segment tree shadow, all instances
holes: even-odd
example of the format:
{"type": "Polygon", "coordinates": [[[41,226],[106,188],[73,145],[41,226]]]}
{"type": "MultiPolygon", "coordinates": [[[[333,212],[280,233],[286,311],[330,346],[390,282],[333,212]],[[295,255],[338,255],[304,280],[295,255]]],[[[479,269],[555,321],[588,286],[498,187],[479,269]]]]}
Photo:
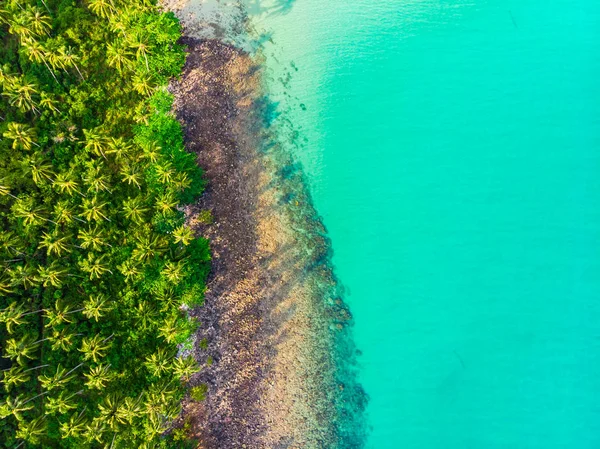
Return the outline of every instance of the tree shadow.
{"type": "Polygon", "coordinates": [[[268,16],[278,16],[287,14],[291,11],[296,0],[246,0],[246,8],[249,15],[261,15],[265,14],[268,16]]]}

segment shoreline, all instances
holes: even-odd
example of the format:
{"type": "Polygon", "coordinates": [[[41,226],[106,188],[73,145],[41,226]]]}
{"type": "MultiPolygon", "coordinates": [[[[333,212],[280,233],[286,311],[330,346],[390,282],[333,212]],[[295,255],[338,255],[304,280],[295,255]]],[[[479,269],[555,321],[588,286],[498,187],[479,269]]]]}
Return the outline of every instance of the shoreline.
{"type": "Polygon", "coordinates": [[[185,415],[191,422],[193,436],[199,439],[201,448],[308,448],[360,447],[364,431],[361,415],[366,399],[355,379],[353,364],[355,353],[350,336],[351,317],[343,301],[331,267],[331,248],[324,228],[311,203],[301,172],[288,154],[277,145],[276,138],[265,122],[264,112],[268,105],[263,89],[260,61],[232,45],[216,39],[198,39],[188,36],[183,39],[189,54],[181,80],[172,83],[175,113],[183,126],[187,149],[198,154],[198,163],[205,171],[207,188],[199,202],[185,211],[190,223],[198,233],[210,239],[213,256],[213,266],[203,307],[190,313],[203,323],[196,337],[195,353],[201,363],[211,356],[215,361],[193,378],[191,385],[208,384],[207,398],[203,403],[185,402],[185,415]],[[200,210],[210,210],[215,220],[212,224],[193,222],[200,210]],[[205,350],[197,344],[204,339],[209,342],[205,350]]]}

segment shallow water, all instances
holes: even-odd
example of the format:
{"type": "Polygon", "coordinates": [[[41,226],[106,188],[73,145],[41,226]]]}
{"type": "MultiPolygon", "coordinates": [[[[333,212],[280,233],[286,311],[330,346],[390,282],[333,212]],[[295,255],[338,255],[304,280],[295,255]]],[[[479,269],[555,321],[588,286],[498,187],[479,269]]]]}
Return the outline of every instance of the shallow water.
{"type": "Polygon", "coordinates": [[[600,3],[592,0],[445,0],[277,0],[273,2],[254,0],[247,3],[258,42],[262,43],[277,122],[285,139],[303,165],[313,198],[333,241],[335,267],[355,318],[355,340],[361,351],[359,376],[370,398],[368,417],[371,430],[366,447],[379,449],[496,448],[599,448],[600,440],[600,216],[600,3]]]}

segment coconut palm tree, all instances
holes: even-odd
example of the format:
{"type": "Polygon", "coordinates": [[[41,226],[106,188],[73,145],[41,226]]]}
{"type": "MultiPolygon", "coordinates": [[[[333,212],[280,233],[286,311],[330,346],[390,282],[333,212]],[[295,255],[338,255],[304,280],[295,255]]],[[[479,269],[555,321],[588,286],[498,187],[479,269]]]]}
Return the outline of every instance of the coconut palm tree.
{"type": "Polygon", "coordinates": [[[77,437],[81,435],[85,430],[88,424],[89,424],[87,420],[84,415],[85,408],[80,413],[76,413],[72,414],[68,421],[61,424],[60,427],[60,431],[63,438],[77,437]]]}
{"type": "Polygon", "coordinates": [[[33,97],[38,95],[39,91],[38,87],[34,83],[25,81],[23,78],[16,78],[11,87],[6,93],[10,105],[15,107],[22,112],[32,111],[33,112],[37,112],[36,103],[33,97]]]}
{"type": "Polygon", "coordinates": [[[32,263],[26,263],[23,265],[18,265],[11,267],[8,271],[9,275],[11,279],[11,284],[13,287],[18,286],[22,286],[26,290],[28,290],[39,285],[40,285],[40,279],[38,277],[38,268],[32,263]]]}
{"type": "Polygon", "coordinates": [[[107,18],[112,17],[115,12],[115,8],[111,0],[88,0],[88,8],[93,12],[99,16],[106,19],[107,18]]]}
{"type": "Polygon", "coordinates": [[[89,273],[90,280],[98,279],[102,276],[107,272],[113,274],[106,262],[106,255],[102,255],[97,257],[92,253],[88,253],[88,257],[79,263],[79,264],[83,272],[89,273]]]}
{"type": "Polygon", "coordinates": [[[163,215],[167,215],[172,212],[178,204],[177,200],[172,192],[164,192],[157,197],[155,205],[156,209],[163,215]]]}
{"type": "Polygon", "coordinates": [[[46,248],[46,253],[48,256],[55,255],[60,257],[64,254],[67,254],[71,252],[71,250],[68,245],[69,236],[63,236],[55,229],[52,233],[43,232],[43,236],[40,241],[39,246],[41,248],[46,248]]]}
{"type": "Polygon", "coordinates": [[[86,249],[93,249],[94,251],[98,251],[102,250],[104,246],[112,247],[107,241],[107,234],[103,231],[96,225],[94,228],[88,228],[87,230],[81,229],[78,234],[78,237],[81,242],[80,247],[86,249]]]}
{"type": "Polygon", "coordinates": [[[34,311],[28,311],[23,303],[18,303],[13,301],[4,309],[0,310],[0,322],[5,323],[8,334],[12,334],[15,326],[18,326],[25,323],[26,321],[25,317],[34,314],[38,313],[42,311],[42,309],[34,311]]]}
{"type": "Polygon", "coordinates": [[[46,266],[40,266],[38,270],[39,276],[43,286],[46,287],[52,286],[58,288],[62,287],[63,279],[67,274],[67,270],[61,269],[57,261],[53,261],[50,265],[46,266]]]}
{"type": "Polygon", "coordinates": [[[119,425],[118,411],[120,406],[124,399],[120,394],[112,393],[105,396],[104,397],[102,402],[98,404],[99,413],[103,423],[107,425],[113,430],[117,430],[119,425]]]}
{"type": "Polygon", "coordinates": [[[142,196],[136,196],[138,197],[130,198],[123,202],[122,210],[124,215],[127,219],[139,224],[144,222],[144,215],[149,209],[144,206],[144,200],[142,196]]]}
{"type": "Polygon", "coordinates": [[[159,377],[162,373],[167,372],[170,367],[172,358],[172,354],[167,351],[164,347],[160,347],[158,350],[146,358],[146,362],[144,364],[151,374],[155,376],[159,377]]]}
{"type": "Polygon", "coordinates": [[[5,355],[9,357],[11,360],[15,360],[19,365],[24,366],[27,359],[32,360],[36,358],[38,346],[43,340],[36,341],[36,337],[31,334],[25,334],[19,339],[13,338],[5,340],[5,355]]]}
{"type": "Polygon", "coordinates": [[[159,328],[159,332],[161,336],[165,339],[167,343],[174,343],[178,337],[180,333],[180,329],[178,325],[176,317],[173,317],[166,320],[163,325],[159,328]]]}
{"type": "Polygon", "coordinates": [[[125,182],[129,185],[133,184],[140,189],[141,189],[142,176],[137,167],[129,164],[124,164],[120,169],[120,171],[123,182],[125,182]]]}
{"type": "Polygon", "coordinates": [[[136,50],[136,56],[138,59],[142,57],[144,58],[147,72],[148,70],[149,72],[148,56],[151,52],[151,48],[144,36],[140,33],[133,33],[130,37],[129,46],[136,50]]]}
{"type": "Polygon", "coordinates": [[[115,40],[114,43],[106,43],[106,49],[107,61],[108,65],[115,68],[120,73],[125,69],[131,67],[132,63],[130,59],[131,54],[123,44],[123,42],[119,40],[115,40]]]}
{"type": "Polygon", "coordinates": [[[139,277],[142,274],[141,265],[138,261],[132,260],[128,260],[119,266],[119,270],[125,277],[126,281],[133,281],[139,277]]]}
{"type": "Polygon", "coordinates": [[[114,374],[110,370],[110,365],[101,364],[97,366],[90,368],[89,373],[84,374],[86,380],[85,384],[88,388],[101,390],[105,388],[106,384],[114,378],[114,374]]]}
{"type": "Polygon", "coordinates": [[[188,227],[181,225],[175,229],[172,234],[174,239],[175,243],[181,243],[186,246],[189,245],[194,238],[193,231],[188,227]]]}
{"type": "Polygon", "coordinates": [[[53,182],[53,186],[61,193],[71,195],[74,193],[78,193],[79,195],[84,196],[78,189],[78,184],[75,179],[73,171],[69,170],[70,171],[60,173],[56,176],[53,182]]]}
{"type": "Polygon", "coordinates": [[[88,130],[84,129],[83,131],[85,138],[85,144],[84,148],[93,154],[101,156],[106,159],[104,151],[106,143],[106,139],[104,135],[99,132],[95,130],[88,130]]]}
{"type": "Polygon", "coordinates": [[[62,350],[68,352],[73,349],[74,341],[75,337],[81,334],[75,334],[71,329],[67,328],[59,329],[53,329],[52,334],[48,338],[52,346],[51,346],[53,351],[62,350]]]}
{"type": "Polygon", "coordinates": [[[2,134],[6,138],[13,141],[12,146],[13,149],[20,149],[31,150],[32,145],[39,146],[35,141],[35,132],[33,128],[27,125],[14,122],[10,122],[7,127],[7,130],[2,134]]]}
{"type": "Polygon", "coordinates": [[[55,303],[54,308],[45,309],[45,312],[47,320],[44,327],[50,328],[54,327],[59,324],[66,323],[72,323],[75,318],[70,315],[72,315],[83,310],[84,309],[75,309],[72,305],[67,303],[63,300],[57,299],[55,303]]]}
{"type": "Polygon", "coordinates": [[[22,421],[24,419],[21,413],[31,410],[35,405],[29,403],[32,401],[26,399],[24,395],[20,394],[15,397],[11,396],[7,396],[4,403],[0,403],[0,419],[3,419],[11,415],[13,415],[18,421],[22,421]]]}
{"type": "MultiPolygon", "coordinates": [[[[40,42],[33,39],[28,39],[24,41],[23,46],[26,54],[31,61],[38,63],[43,63],[51,74],[57,84],[60,84],[54,72],[48,64],[47,60],[47,56],[45,48],[40,42]]],[[[47,105],[47,99],[45,102],[43,96],[39,106],[43,106],[47,105]]]]}
{"type": "Polygon", "coordinates": [[[46,402],[44,407],[45,411],[48,415],[63,415],[72,410],[77,408],[77,403],[74,398],[79,394],[83,393],[83,390],[71,394],[65,390],[63,390],[55,397],[47,397],[46,402]]]}
{"type": "Polygon", "coordinates": [[[113,336],[103,339],[100,335],[96,335],[92,337],[87,337],[82,340],[82,345],[79,351],[83,353],[85,360],[92,360],[97,363],[104,356],[106,351],[110,348],[111,344],[110,342],[106,342],[113,336]]]}
{"type": "Polygon", "coordinates": [[[75,376],[71,374],[83,365],[80,364],[68,372],[66,368],[64,368],[58,363],[55,373],[51,375],[42,375],[38,376],[38,380],[44,389],[50,391],[56,388],[64,388],[75,376]]]}
{"type": "Polygon", "coordinates": [[[187,357],[179,357],[174,359],[171,366],[171,370],[176,377],[182,379],[187,382],[191,377],[194,374],[200,370],[200,368],[195,360],[191,355],[187,357]]]}
{"type": "Polygon", "coordinates": [[[39,438],[46,433],[46,426],[47,424],[46,419],[42,414],[34,419],[26,421],[22,421],[19,423],[19,427],[15,434],[18,439],[24,440],[32,444],[36,444],[39,442],[39,438]]]}
{"type": "Polygon", "coordinates": [[[102,203],[100,199],[95,195],[92,199],[84,199],[82,207],[82,214],[85,219],[89,221],[100,221],[103,219],[107,221],[111,221],[105,214],[105,209],[108,203],[104,202],[102,203]]]}
{"type": "Polygon", "coordinates": [[[105,295],[100,294],[98,295],[90,295],[88,300],[84,302],[84,307],[83,314],[89,319],[93,319],[97,321],[107,313],[112,307],[105,295]]]}
{"type": "Polygon", "coordinates": [[[165,277],[173,284],[177,284],[184,279],[185,275],[186,262],[183,260],[176,262],[172,261],[168,261],[165,265],[162,272],[165,277]]]}
{"type": "Polygon", "coordinates": [[[164,162],[155,166],[156,173],[159,181],[164,184],[169,184],[172,180],[175,172],[171,163],[169,162],[164,162]]]}

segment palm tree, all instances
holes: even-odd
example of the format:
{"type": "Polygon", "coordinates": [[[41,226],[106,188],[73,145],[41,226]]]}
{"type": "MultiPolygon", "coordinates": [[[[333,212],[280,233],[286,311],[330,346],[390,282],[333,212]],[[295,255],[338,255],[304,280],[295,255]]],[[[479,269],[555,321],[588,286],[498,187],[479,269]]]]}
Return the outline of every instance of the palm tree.
{"type": "Polygon", "coordinates": [[[29,289],[40,285],[40,281],[37,275],[38,269],[33,264],[29,263],[25,263],[24,265],[17,265],[9,269],[9,273],[11,280],[11,285],[13,286],[22,285],[24,289],[28,290],[29,289]]]}
{"type": "Polygon", "coordinates": [[[38,35],[48,34],[51,29],[51,18],[42,11],[36,7],[29,6],[26,10],[28,17],[29,26],[34,33],[38,35]]]}
{"type": "Polygon", "coordinates": [[[30,378],[30,374],[27,373],[28,370],[24,370],[21,366],[16,365],[3,372],[4,376],[3,383],[4,381],[5,390],[8,392],[13,386],[17,386],[28,381],[30,378]]]}
{"type": "Polygon", "coordinates": [[[137,196],[137,197],[129,199],[123,202],[123,212],[125,217],[130,220],[134,222],[139,224],[144,222],[144,215],[149,209],[143,206],[144,201],[141,196],[137,196]]]}
{"type": "Polygon", "coordinates": [[[84,302],[84,309],[83,314],[89,319],[93,319],[97,322],[107,312],[113,307],[108,303],[108,300],[105,295],[100,294],[98,295],[90,295],[89,299],[84,302]]]}
{"type": "Polygon", "coordinates": [[[25,317],[29,315],[35,314],[41,312],[42,310],[31,311],[27,312],[24,303],[19,304],[13,301],[9,306],[4,309],[0,311],[0,322],[5,323],[8,334],[13,334],[14,326],[18,326],[25,323],[25,317]]]}
{"type": "Polygon", "coordinates": [[[140,268],[140,264],[133,260],[126,260],[123,264],[119,266],[119,270],[125,277],[127,281],[131,281],[136,279],[142,272],[140,268]]]}
{"type": "Polygon", "coordinates": [[[177,228],[172,233],[175,243],[181,243],[186,246],[189,245],[194,238],[193,231],[188,227],[182,225],[177,228]]]}
{"type": "Polygon", "coordinates": [[[158,211],[163,215],[167,215],[179,204],[172,192],[166,192],[161,194],[157,197],[155,206],[158,211]]]}
{"type": "Polygon", "coordinates": [[[173,284],[177,284],[184,278],[185,274],[186,263],[182,260],[177,262],[170,261],[166,263],[163,269],[163,273],[166,278],[173,284]]]}
{"type": "Polygon", "coordinates": [[[135,312],[136,312],[136,317],[140,325],[141,329],[147,329],[153,322],[156,316],[156,310],[154,306],[150,302],[146,301],[140,301],[135,312]]]}
{"type": "Polygon", "coordinates": [[[112,193],[109,188],[110,184],[110,180],[109,176],[102,171],[101,167],[95,165],[90,167],[83,177],[83,181],[88,185],[88,191],[91,191],[97,193],[103,190],[112,193]]]}
{"type": "Polygon", "coordinates": [[[71,374],[83,364],[80,364],[71,370],[67,372],[67,369],[58,364],[56,370],[54,374],[49,376],[43,375],[38,376],[38,380],[44,389],[50,391],[56,388],[61,388],[68,384],[75,376],[71,374]]]}
{"type": "Polygon", "coordinates": [[[163,373],[168,371],[171,362],[172,356],[164,347],[159,347],[157,351],[146,358],[146,362],[144,364],[151,374],[158,377],[163,373]]]}
{"type": "Polygon", "coordinates": [[[22,413],[33,408],[33,404],[29,404],[30,400],[25,400],[25,396],[21,394],[15,397],[7,396],[4,403],[0,403],[0,419],[3,419],[11,415],[13,415],[18,421],[22,421],[23,419],[22,413]]]}
{"type": "Polygon", "coordinates": [[[58,201],[55,205],[53,213],[53,217],[57,223],[65,225],[73,222],[73,220],[77,220],[83,223],[87,223],[75,216],[74,207],[67,201],[58,201]]]}
{"type": "MultiPolygon", "coordinates": [[[[56,107],[57,101],[54,99],[48,94],[44,92],[42,92],[40,96],[41,97],[40,102],[40,106],[49,109],[55,113],[60,113],[60,110],[56,107]]],[[[49,66],[48,69],[50,70],[49,66]]]]}
{"type": "Polygon", "coordinates": [[[67,275],[67,270],[60,269],[57,261],[53,261],[49,266],[39,267],[39,277],[44,287],[49,287],[50,285],[59,289],[62,285],[62,278],[67,275]]]}
{"type": "Polygon", "coordinates": [[[134,33],[131,37],[130,43],[129,45],[136,50],[136,56],[139,60],[139,58],[144,57],[145,60],[146,70],[149,71],[148,57],[147,57],[150,52],[150,46],[144,38],[141,33],[134,33]]]}
{"type": "Polygon", "coordinates": [[[91,443],[95,441],[99,443],[103,443],[103,436],[106,430],[106,427],[102,419],[95,418],[91,423],[86,426],[85,434],[85,438],[88,443],[91,443]]]}
{"type": "Polygon", "coordinates": [[[105,145],[106,141],[105,137],[100,133],[96,131],[88,130],[83,130],[86,141],[84,148],[88,151],[96,155],[100,155],[106,159],[106,157],[103,150],[105,145]]]}
{"type": "Polygon", "coordinates": [[[165,250],[164,243],[159,235],[150,236],[143,233],[138,233],[136,236],[137,244],[133,252],[132,256],[141,261],[147,261],[153,258],[165,250]]]}
{"type": "Polygon", "coordinates": [[[87,249],[90,248],[95,251],[99,251],[105,246],[112,246],[106,242],[107,236],[103,231],[99,229],[97,225],[93,228],[89,228],[86,230],[81,229],[78,234],[78,237],[81,241],[81,248],[87,249]]]}
{"type": "Polygon", "coordinates": [[[73,349],[74,339],[77,335],[68,328],[63,328],[59,330],[54,329],[51,336],[47,338],[51,342],[53,351],[62,350],[68,352],[73,349]]]}
{"type": "Polygon", "coordinates": [[[74,309],[73,306],[65,302],[60,299],[57,299],[53,309],[45,309],[46,316],[47,320],[45,327],[49,328],[64,323],[72,323],[74,318],[69,315],[74,314],[83,310],[84,309],[74,309]]]}
{"type": "Polygon", "coordinates": [[[28,422],[23,421],[19,423],[19,427],[15,435],[17,438],[22,439],[32,444],[37,444],[39,441],[39,437],[43,436],[46,432],[46,421],[45,416],[41,415],[33,419],[28,422]]]}
{"type": "Polygon", "coordinates": [[[108,65],[116,68],[119,73],[123,71],[123,69],[127,68],[131,66],[131,60],[128,58],[132,55],[126,48],[121,41],[117,40],[113,43],[107,43],[107,50],[106,52],[108,65]]]}
{"type": "Polygon", "coordinates": [[[46,161],[40,158],[35,156],[23,158],[23,165],[27,171],[29,171],[35,184],[39,186],[46,183],[48,181],[53,181],[51,177],[56,175],[52,171],[52,165],[46,161]]]}
{"type": "Polygon", "coordinates": [[[103,18],[108,18],[112,16],[115,12],[115,8],[110,0],[88,0],[88,6],[90,10],[99,16],[103,18]]]}
{"type": "Polygon", "coordinates": [[[168,184],[172,181],[172,177],[175,173],[170,162],[163,162],[165,163],[155,165],[155,168],[157,176],[160,182],[164,184],[168,184]]]}
{"type": "Polygon", "coordinates": [[[178,325],[177,321],[178,320],[174,317],[168,319],[164,322],[163,326],[159,328],[160,334],[166,341],[168,343],[174,343],[178,337],[180,333],[180,329],[178,325]]]}
{"type": "Polygon", "coordinates": [[[99,221],[102,219],[109,221],[111,220],[104,214],[104,209],[108,202],[101,203],[98,197],[96,196],[91,199],[85,199],[82,206],[83,211],[82,215],[89,221],[99,221]]]}
{"type": "Polygon", "coordinates": [[[75,437],[80,436],[81,433],[85,431],[88,422],[84,415],[85,408],[79,414],[75,413],[70,417],[69,421],[65,422],[60,425],[60,431],[63,438],[75,437]]]}
{"type": "Polygon", "coordinates": [[[144,158],[148,159],[153,164],[157,162],[159,157],[160,157],[162,148],[155,142],[147,143],[142,146],[142,149],[144,154],[144,158]]]}
{"type": "Polygon", "coordinates": [[[64,253],[68,253],[71,251],[68,246],[69,236],[61,236],[57,230],[55,230],[51,233],[44,232],[39,244],[39,248],[46,248],[46,252],[48,256],[55,255],[60,256],[64,253]]]}
{"type": "Polygon", "coordinates": [[[37,112],[36,104],[33,97],[38,94],[38,87],[33,83],[25,81],[23,78],[16,80],[10,90],[5,93],[8,96],[10,105],[18,108],[22,112],[32,111],[37,112]]]}
{"type": "Polygon", "coordinates": [[[46,399],[45,408],[44,406],[45,412],[49,415],[53,415],[57,414],[62,415],[66,413],[70,410],[77,408],[76,400],[72,399],[79,394],[83,393],[83,389],[70,395],[67,391],[62,390],[57,397],[49,397],[46,399]]]}
{"type": "Polygon", "coordinates": [[[109,151],[106,152],[109,154],[114,154],[117,161],[121,161],[131,153],[134,148],[121,137],[116,138],[112,137],[108,140],[109,151]]]}
{"type": "Polygon", "coordinates": [[[15,360],[19,365],[24,366],[26,362],[26,358],[32,360],[36,358],[36,355],[39,345],[43,340],[36,341],[36,337],[30,334],[26,334],[18,340],[14,338],[8,339],[5,342],[5,353],[11,360],[15,360]]]}
{"type": "Polygon", "coordinates": [[[114,376],[114,374],[110,372],[110,365],[99,364],[98,366],[90,368],[90,372],[85,374],[86,379],[85,385],[89,388],[101,390],[105,388],[106,384],[112,380],[114,376]]]}
{"type": "Polygon", "coordinates": [[[200,370],[200,368],[192,356],[182,357],[175,358],[172,364],[172,371],[175,376],[182,379],[187,382],[191,377],[194,374],[200,370]]]}
{"type": "Polygon", "coordinates": [[[53,184],[60,193],[66,193],[70,195],[74,193],[78,193],[79,195],[84,196],[78,189],[78,184],[74,177],[73,171],[69,170],[68,172],[64,172],[57,174],[54,180],[53,184]]]}
{"type": "Polygon", "coordinates": [[[17,149],[22,148],[26,150],[30,150],[33,145],[40,147],[35,142],[35,132],[33,128],[27,125],[14,122],[10,122],[7,127],[7,131],[2,134],[6,138],[13,141],[12,146],[13,149],[17,149]]]}
{"type": "Polygon", "coordinates": [[[105,395],[102,402],[98,404],[98,408],[100,413],[100,417],[102,418],[102,422],[108,424],[112,430],[117,430],[118,426],[118,410],[120,405],[123,400],[121,396],[115,393],[105,395]]]}
{"type": "MultiPolygon", "coordinates": [[[[46,51],[43,45],[39,42],[33,39],[27,39],[23,44],[25,52],[31,61],[38,63],[43,63],[51,74],[57,84],[60,84],[55,74],[48,64],[46,51]]],[[[44,106],[44,99],[40,103],[41,106],[44,106]]],[[[47,104],[46,100],[45,104],[47,104]]]]}
{"type": "Polygon", "coordinates": [[[116,413],[116,418],[119,422],[123,424],[132,423],[134,419],[140,414],[141,408],[138,403],[134,398],[128,397],[118,406],[116,413]]]}
{"type": "Polygon", "coordinates": [[[95,257],[92,253],[88,253],[88,258],[79,263],[82,271],[89,273],[91,279],[89,280],[98,279],[107,272],[113,274],[105,262],[106,255],[95,257]]]}
{"type": "Polygon", "coordinates": [[[42,216],[45,212],[44,207],[36,205],[34,199],[30,197],[26,197],[17,199],[12,207],[13,214],[17,218],[22,218],[25,225],[39,225],[43,221],[51,222],[56,225],[57,223],[42,216]]]}
{"type": "Polygon", "coordinates": [[[110,347],[112,343],[105,343],[113,336],[103,339],[100,335],[96,335],[93,337],[87,337],[82,340],[82,345],[79,351],[83,353],[85,360],[92,360],[97,363],[100,358],[104,357],[105,353],[110,347]]]}
{"type": "Polygon", "coordinates": [[[129,185],[134,184],[141,190],[141,180],[142,182],[141,174],[136,167],[129,164],[125,164],[120,168],[121,175],[123,182],[125,182],[129,185]]]}
{"type": "Polygon", "coordinates": [[[80,59],[75,53],[74,49],[69,46],[67,47],[61,47],[59,50],[63,63],[66,67],[74,66],[83,82],[85,79],[82,74],[76,62],[80,59]]]}
{"type": "Polygon", "coordinates": [[[133,77],[132,84],[133,88],[140,94],[146,96],[150,96],[153,91],[152,79],[149,75],[145,74],[135,73],[137,74],[133,77]]]}

